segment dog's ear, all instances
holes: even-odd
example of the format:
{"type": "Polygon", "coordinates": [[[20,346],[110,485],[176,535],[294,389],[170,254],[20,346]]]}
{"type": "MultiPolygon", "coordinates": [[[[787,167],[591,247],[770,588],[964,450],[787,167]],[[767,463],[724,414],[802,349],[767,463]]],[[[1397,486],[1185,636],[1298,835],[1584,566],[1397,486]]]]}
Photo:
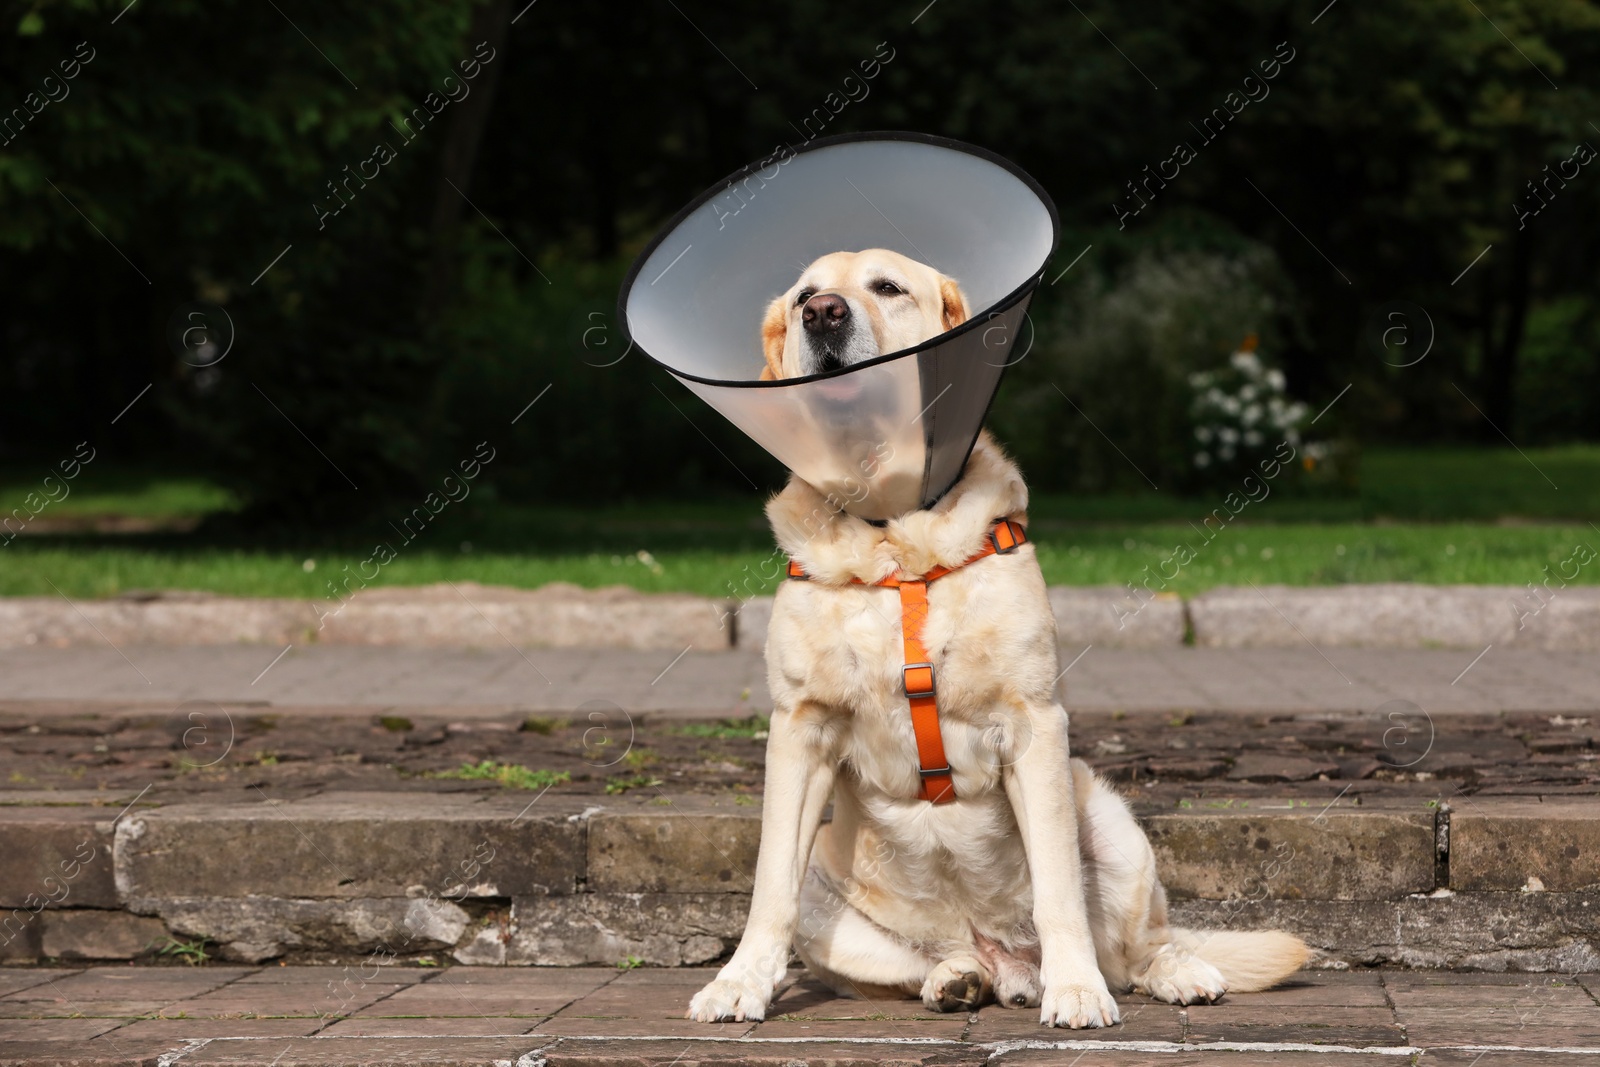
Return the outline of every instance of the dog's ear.
{"type": "Polygon", "coordinates": [[[950,330],[966,321],[970,316],[966,299],[958,283],[947,277],[940,277],[940,294],[942,302],[942,319],[945,330],[950,330]]]}
{"type": "Polygon", "coordinates": [[[775,380],[784,377],[782,362],[786,341],[788,303],[783,295],[772,300],[764,316],[762,326],[762,348],[765,364],[759,380],[775,380]]]}

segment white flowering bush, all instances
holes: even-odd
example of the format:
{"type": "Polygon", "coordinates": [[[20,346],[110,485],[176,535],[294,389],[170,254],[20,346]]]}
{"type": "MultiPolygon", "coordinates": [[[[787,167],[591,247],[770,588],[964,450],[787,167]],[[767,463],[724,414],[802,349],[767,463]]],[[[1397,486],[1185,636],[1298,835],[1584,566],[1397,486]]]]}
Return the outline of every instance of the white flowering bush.
{"type": "Polygon", "coordinates": [[[1194,392],[1190,410],[1193,428],[1194,448],[1190,458],[1197,483],[1220,483],[1235,479],[1286,442],[1302,460],[1309,458],[1311,467],[1329,452],[1325,444],[1303,442],[1301,429],[1309,408],[1287,396],[1285,374],[1261,360],[1252,337],[1229,357],[1228,363],[1218,369],[1190,374],[1187,379],[1194,392]]]}
{"type": "Polygon", "coordinates": [[[1247,244],[1226,253],[1150,249],[1101,273],[1086,269],[1094,255],[1039,297],[1030,313],[1038,335],[996,399],[990,423],[1021,464],[1036,490],[1092,493],[1182,490],[1195,479],[1190,374],[1218,366],[1249,329],[1281,334],[1289,298],[1285,273],[1269,249],[1247,244]]]}

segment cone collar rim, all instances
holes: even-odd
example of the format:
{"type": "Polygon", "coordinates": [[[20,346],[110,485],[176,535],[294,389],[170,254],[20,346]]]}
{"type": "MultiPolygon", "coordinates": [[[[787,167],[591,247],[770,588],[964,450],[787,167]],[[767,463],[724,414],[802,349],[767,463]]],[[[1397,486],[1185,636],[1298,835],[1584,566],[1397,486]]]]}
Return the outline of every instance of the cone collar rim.
{"type": "Polygon", "coordinates": [[[767,380],[709,378],[669,366],[637,342],[628,324],[627,306],[635,283],[646,262],[686,219],[722,192],[725,187],[767,167],[771,157],[746,164],[706,188],[664,223],[634,258],[619,289],[617,319],[624,338],[653,363],[681,379],[724,388],[779,388],[824,380],[927,351],[978,327],[992,314],[1008,310],[1037,289],[1047,266],[1059,247],[1061,221],[1054,201],[1038,181],[1012,161],[984,147],[946,137],[914,131],[893,130],[859,132],[816,138],[793,152],[796,156],[819,149],[850,143],[893,141],[912,142],[962,152],[1000,167],[1027,186],[1047,211],[1051,228],[1051,241],[1038,270],[1004,296],[969,317],[964,323],[913,346],[832,370],[799,377],[767,380]]]}

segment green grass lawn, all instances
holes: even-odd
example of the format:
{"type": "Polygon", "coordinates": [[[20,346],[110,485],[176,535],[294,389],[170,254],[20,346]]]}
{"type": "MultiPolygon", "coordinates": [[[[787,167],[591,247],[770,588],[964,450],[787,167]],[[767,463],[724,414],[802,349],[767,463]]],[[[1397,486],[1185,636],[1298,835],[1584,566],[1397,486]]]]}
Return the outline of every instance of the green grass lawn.
{"type": "MultiPolygon", "coordinates": [[[[1542,569],[1570,557],[1579,543],[1600,547],[1600,533],[1587,524],[1544,523],[1508,526],[1463,523],[1377,525],[1240,522],[1206,546],[1187,524],[1099,524],[1075,528],[1046,524],[1034,532],[1046,580],[1052,584],[1099,585],[1139,581],[1184,542],[1201,550],[1169,588],[1188,595],[1216,586],[1250,582],[1308,585],[1390,581],[1521,584],[1542,580],[1542,569]]],[[[363,550],[327,548],[296,551],[171,544],[79,545],[43,539],[6,548],[0,568],[0,595],[53,595],[52,583],[68,596],[110,596],[134,590],[189,589],[236,595],[322,597],[368,556],[363,550]]],[[[403,550],[372,584],[387,587],[449,581],[532,587],[559,580],[590,587],[623,584],[647,591],[680,591],[711,595],[747,595],[771,591],[772,583],[758,580],[772,550],[647,549],[649,563],[630,553],[552,554],[425,548],[403,550]]],[[[1600,564],[1581,569],[1577,582],[1600,583],[1600,564]]]]}
{"type": "Polygon", "coordinates": [[[46,463],[36,467],[16,465],[0,467],[0,517],[24,506],[30,492],[38,498],[55,497],[37,514],[40,520],[82,519],[112,516],[151,519],[194,517],[233,508],[236,503],[231,493],[201,478],[166,474],[149,470],[118,467],[98,457],[70,480],[65,480],[46,463]],[[54,478],[47,489],[45,479],[53,474],[54,478]]]}
{"type": "MultiPolygon", "coordinates": [[[[1518,451],[1510,449],[1366,449],[1360,459],[1361,493],[1342,496],[1271,496],[1257,521],[1293,522],[1575,520],[1600,520],[1600,445],[1582,445],[1518,451]]],[[[1198,519],[1218,503],[1153,492],[1131,496],[1043,497],[1031,508],[1035,518],[1114,522],[1198,519]]]]}
{"type": "MultiPolygon", "coordinates": [[[[1244,581],[1306,585],[1386,581],[1523,584],[1542,580],[1544,567],[1569,558],[1578,544],[1600,548],[1600,446],[1528,451],[1370,450],[1363,458],[1361,495],[1323,499],[1278,494],[1249,507],[1209,544],[1196,527],[1219,502],[1154,493],[1133,497],[1039,497],[1030,529],[1051,584],[1116,585],[1139,580],[1183,543],[1198,551],[1169,588],[1185,594],[1244,581]]],[[[711,502],[625,504],[596,509],[502,505],[444,515],[407,546],[380,517],[340,536],[258,538],[171,533],[26,535],[0,548],[0,595],[112,596],[134,590],[190,589],[237,595],[322,597],[387,539],[399,553],[372,584],[392,588],[448,580],[531,587],[554,581],[719,595],[771,591],[758,577],[773,550],[757,498],[711,502]]],[[[193,517],[231,506],[228,494],[193,479],[168,479],[92,466],[75,482],[73,495],[40,516],[131,515],[153,520],[193,517]]],[[[0,504],[15,507],[34,484],[31,471],[0,473],[0,504]]],[[[1580,570],[1576,582],[1600,583],[1599,561],[1580,570]]]]}
{"type": "Polygon", "coordinates": [[[1494,520],[1504,518],[1577,518],[1600,521],[1600,446],[1585,445],[1543,449],[1486,451],[1453,449],[1423,450],[1374,450],[1362,459],[1362,504],[1364,518],[1389,516],[1426,521],[1464,520],[1494,520]]]}

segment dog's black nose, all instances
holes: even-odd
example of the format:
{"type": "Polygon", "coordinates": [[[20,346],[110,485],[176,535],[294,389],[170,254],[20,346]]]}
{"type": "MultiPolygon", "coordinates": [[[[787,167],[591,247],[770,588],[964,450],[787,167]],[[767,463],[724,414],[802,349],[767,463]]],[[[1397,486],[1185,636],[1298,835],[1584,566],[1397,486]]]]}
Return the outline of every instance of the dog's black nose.
{"type": "Polygon", "coordinates": [[[824,334],[838,330],[849,321],[850,310],[847,303],[842,297],[831,294],[820,294],[810,298],[802,308],[802,322],[805,329],[812,334],[824,334]]]}

